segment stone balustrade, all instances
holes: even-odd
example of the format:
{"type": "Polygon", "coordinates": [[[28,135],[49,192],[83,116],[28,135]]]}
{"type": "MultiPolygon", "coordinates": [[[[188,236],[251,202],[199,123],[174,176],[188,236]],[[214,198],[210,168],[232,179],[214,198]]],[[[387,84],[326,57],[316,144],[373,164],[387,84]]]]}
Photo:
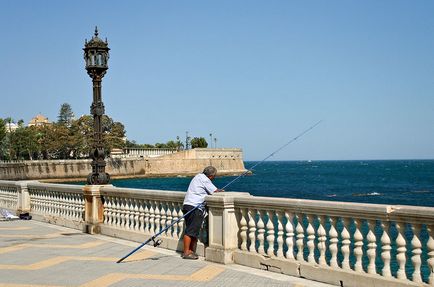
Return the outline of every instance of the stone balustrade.
{"type": "Polygon", "coordinates": [[[176,149],[164,148],[125,148],[120,156],[121,157],[157,157],[174,153],[178,152],[177,151],[176,149]]]}
{"type": "MultiPolygon", "coordinates": [[[[433,237],[434,217],[434,207],[399,206],[290,199],[251,196],[247,193],[227,192],[207,197],[209,216],[198,246],[198,253],[205,256],[206,260],[225,264],[234,263],[329,283],[339,286],[434,286],[434,241],[433,237]]],[[[0,207],[21,212],[29,211],[35,219],[75,228],[91,233],[97,233],[142,242],[176,222],[161,235],[163,241],[160,247],[182,251],[183,220],[182,203],[184,196],[183,192],[118,188],[111,186],[84,186],[23,182],[0,181],[0,207]]]]}
{"type": "Polygon", "coordinates": [[[349,281],[358,279],[358,286],[374,286],[376,281],[383,286],[392,286],[407,285],[410,281],[419,284],[427,281],[433,286],[434,250],[433,230],[434,222],[434,208],[407,206],[398,206],[320,201],[255,197],[242,197],[234,199],[239,235],[238,249],[234,253],[234,262],[252,267],[270,269],[280,272],[327,282],[338,285],[349,286],[349,281]]]}

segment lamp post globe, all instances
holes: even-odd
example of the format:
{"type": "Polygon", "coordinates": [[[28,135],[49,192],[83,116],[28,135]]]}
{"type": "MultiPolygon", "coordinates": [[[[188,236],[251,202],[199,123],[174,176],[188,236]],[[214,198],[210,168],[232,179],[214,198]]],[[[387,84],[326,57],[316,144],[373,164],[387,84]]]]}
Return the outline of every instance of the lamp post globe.
{"type": "Polygon", "coordinates": [[[108,184],[110,180],[109,174],[105,172],[105,168],[106,164],[105,159],[105,154],[103,142],[102,117],[104,114],[104,105],[102,101],[101,90],[101,86],[102,80],[108,68],[109,51],[107,39],[104,41],[98,37],[98,30],[96,26],[94,35],[90,41],[85,40],[84,55],[85,65],[88,75],[92,78],[93,88],[93,101],[89,111],[93,115],[94,123],[94,136],[93,149],[89,156],[92,158],[92,171],[88,176],[87,183],[91,185],[99,185],[108,184]]]}

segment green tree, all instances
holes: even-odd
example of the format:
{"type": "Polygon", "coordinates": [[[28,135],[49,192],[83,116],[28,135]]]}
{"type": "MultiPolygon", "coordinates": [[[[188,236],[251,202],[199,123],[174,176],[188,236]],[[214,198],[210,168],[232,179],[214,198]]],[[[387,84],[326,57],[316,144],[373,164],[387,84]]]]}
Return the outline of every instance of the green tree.
{"type": "Polygon", "coordinates": [[[59,112],[58,119],[58,123],[61,124],[68,126],[71,126],[72,122],[74,119],[74,114],[71,107],[68,103],[65,103],[61,105],[59,112]]]}
{"type": "Polygon", "coordinates": [[[191,147],[194,148],[206,148],[208,145],[207,141],[202,137],[193,137],[195,138],[191,139],[191,147]]]}
{"type": "Polygon", "coordinates": [[[7,145],[6,147],[7,141],[7,134],[6,125],[6,121],[0,118],[0,160],[4,160],[7,159],[7,145]]]}
{"type": "Polygon", "coordinates": [[[37,157],[39,151],[39,147],[36,130],[32,128],[20,126],[20,127],[10,134],[11,159],[26,160],[32,160],[35,156],[37,157]]]}

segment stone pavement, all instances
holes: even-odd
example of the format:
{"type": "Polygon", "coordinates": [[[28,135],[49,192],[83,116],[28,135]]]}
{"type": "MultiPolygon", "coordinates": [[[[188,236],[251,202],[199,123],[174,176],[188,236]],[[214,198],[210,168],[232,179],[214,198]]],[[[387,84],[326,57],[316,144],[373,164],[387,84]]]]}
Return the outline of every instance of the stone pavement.
{"type": "Polygon", "coordinates": [[[14,287],[31,286],[35,287],[56,286],[80,286],[84,287],[125,286],[259,286],[325,287],[330,285],[275,273],[258,270],[237,265],[223,265],[207,262],[202,259],[196,260],[183,260],[177,252],[146,246],[120,264],[115,263],[118,259],[127,254],[140,244],[99,235],[88,235],[75,230],[34,221],[18,221],[0,221],[0,286],[14,287]]]}

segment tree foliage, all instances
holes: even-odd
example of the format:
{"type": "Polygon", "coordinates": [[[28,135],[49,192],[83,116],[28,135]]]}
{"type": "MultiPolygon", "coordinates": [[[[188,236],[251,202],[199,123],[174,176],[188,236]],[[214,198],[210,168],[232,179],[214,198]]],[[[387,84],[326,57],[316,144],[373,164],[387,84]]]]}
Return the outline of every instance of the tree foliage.
{"type": "Polygon", "coordinates": [[[65,103],[61,105],[61,106],[58,117],[58,123],[61,124],[69,126],[71,126],[73,119],[74,121],[74,117],[75,117],[71,107],[68,103],[65,103]]]}
{"type": "MultiPolygon", "coordinates": [[[[19,126],[15,131],[10,130],[6,130],[5,124],[13,122],[12,118],[0,119],[0,160],[7,160],[58,159],[87,158],[93,147],[93,118],[89,115],[85,115],[76,120],[72,118],[65,117],[66,121],[60,121],[56,123],[27,127],[23,125],[19,126]]],[[[114,148],[125,148],[125,129],[123,124],[116,121],[105,115],[102,117],[103,133],[103,144],[107,154],[114,148]]]]}
{"type": "Polygon", "coordinates": [[[208,145],[207,141],[202,137],[193,137],[195,138],[191,139],[191,147],[194,148],[206,148],[208,145]]]}

